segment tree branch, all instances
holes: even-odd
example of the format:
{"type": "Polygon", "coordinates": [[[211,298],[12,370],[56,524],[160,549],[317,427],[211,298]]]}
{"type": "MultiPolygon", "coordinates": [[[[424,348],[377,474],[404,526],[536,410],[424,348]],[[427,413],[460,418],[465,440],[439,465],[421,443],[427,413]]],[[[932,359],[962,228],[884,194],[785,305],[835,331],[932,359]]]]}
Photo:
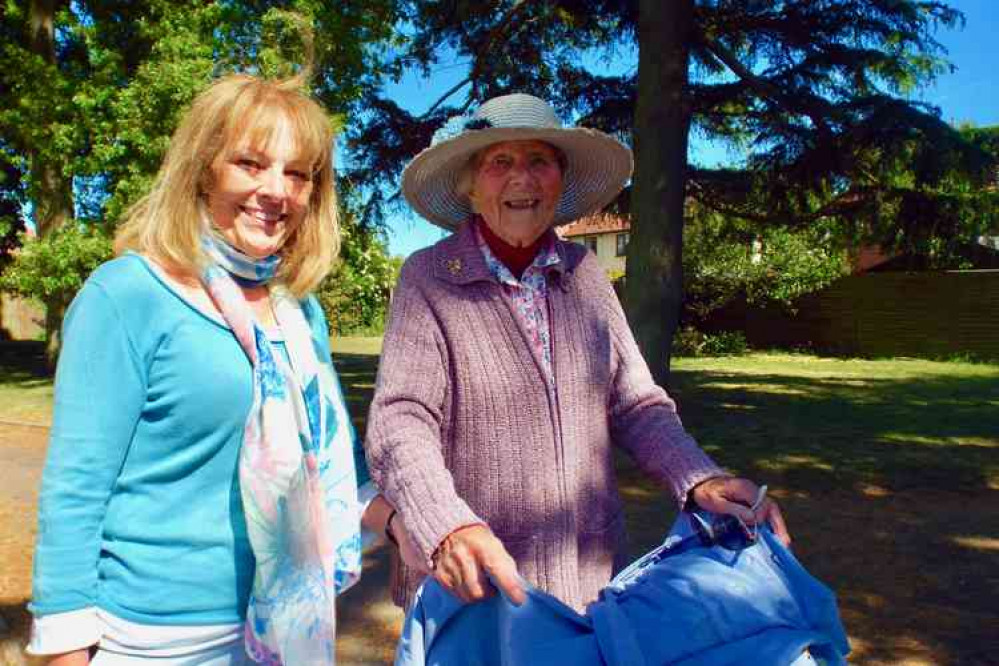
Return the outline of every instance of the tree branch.
{"type": "Polygon", "coordinates": [[[460,89],[472,81],[471,75],[469,75],[442,95],[437,101],[433,103],[425,113],[420,118],[427,118],[431,114],[449,97],[455,93],[460,89]]]}
{"type": "MultiPolygon", "coordinates": [[[[425,119],[446,100],[467,84],[473,83],[480,74],[482,68],[480,64],[484,55],[492,45],[496,41],[510,28],[516,15],[529,5],[526,0],[516,0],[513,5],[498,21],[489,31],[482,45],[475,52],[471,70],[468,76],[445,93],[420,117],[425,119]]],[[[467,99],[462,111],[467,110],[471,103],[471,99],[467,99]]]]}
{"type": "MultiPolygon", "coordinates": [[[[700,204],[709,209],[721,214],[742,219],[759,224],[773,224],[776,218],[771,215],[754,213],[736,205],[727,205],[709,196],[710,191],[692,180],[688,189],[688,195],[700,204]]],[[[864,190],[851,187],[813,211],[803,215],[795,215],[793,220],[784,220],[792,222],[792,226],[799,226],[810,223],[831,215],[837,215],[846,212],[863,197],[864,190]]]]}
{"type": "Polygon", "coordinates": [[[831,136],[832,132],[822,112],[806,99],[798,100],[793,99],[783,93],[778,86],[767,80],[756,75],[740,61],[736,54],[718,41],[702,34],[698,37],[706,49],[742,81],[757,91],[763,96],[773,101],[789,111],[802,113],[810,119],[820,133],[831,136]]]}

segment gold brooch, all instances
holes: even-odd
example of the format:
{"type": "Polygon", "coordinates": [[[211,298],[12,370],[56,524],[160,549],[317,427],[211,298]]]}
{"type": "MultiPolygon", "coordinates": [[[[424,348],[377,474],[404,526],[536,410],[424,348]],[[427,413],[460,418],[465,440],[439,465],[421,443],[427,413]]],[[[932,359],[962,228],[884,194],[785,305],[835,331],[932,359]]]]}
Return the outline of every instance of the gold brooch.
{"type": "Polygon", "coordinates": [[[460,273],[462,268],[462,264],[461,260],[456,258],[456,259],[447,260],[446,265],[447,269],[452,275],[456,276],[460,273]]]}

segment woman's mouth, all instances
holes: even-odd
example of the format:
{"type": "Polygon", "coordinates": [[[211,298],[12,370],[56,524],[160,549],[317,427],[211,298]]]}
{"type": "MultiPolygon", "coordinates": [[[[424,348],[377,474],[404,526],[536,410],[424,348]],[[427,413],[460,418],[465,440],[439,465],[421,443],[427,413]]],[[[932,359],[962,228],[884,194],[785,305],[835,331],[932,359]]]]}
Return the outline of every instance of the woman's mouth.
{"type": "Polygon", "coordinates": [[[539,205],[541,199],[533,198],[522,198],[518,199],[510,199],[503,202],[504,206],[513,210],[527,210],[535,208],[539,205]]]}
{"type": "Polygon", "coordinates": [[[252,209],[241,206],[240,209],[243,213],[257,221],[267,224],[274,224],[283,221],[287,216],[287,214],[278,212],[274,213],[270,213],[260,209],[252,209]]]}

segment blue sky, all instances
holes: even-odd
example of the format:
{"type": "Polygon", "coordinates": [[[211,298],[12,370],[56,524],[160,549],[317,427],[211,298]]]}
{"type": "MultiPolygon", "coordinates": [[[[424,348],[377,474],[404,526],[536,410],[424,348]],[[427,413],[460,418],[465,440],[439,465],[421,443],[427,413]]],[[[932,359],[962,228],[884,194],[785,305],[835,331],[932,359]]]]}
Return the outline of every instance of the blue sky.
{"type": "MultiPolygon", "coordinates": [[[[934,85],[916,92],[912,97],[939,106],[944,119],[953,123],[970,122],[980,126],[999,125],[999,76],[995,73],[999,63],[999,0],[951,0],[950,5],[966,14],[965,29],[941,30],[936,37],[948,50],[948,58],[956,68],[955,72],[941,75],[934,85]]],[[[427,79],[411,76],[386,91],[396,102],[412,112],[422,113],[445,92],[464,77],[466,69],[461,62],[441,64],[427,79]]],[[[416,215],[397,215],[389,223],[389,249],[392,254],[405,256],[442,238],[445,233],[416,215]]],[[[724,152],[694,140],[691,149],[691,158],[700,162],[711,163],[726,159],[724,152]]],[[[620,71],[621,65],[608,65],[620,71]]]]}

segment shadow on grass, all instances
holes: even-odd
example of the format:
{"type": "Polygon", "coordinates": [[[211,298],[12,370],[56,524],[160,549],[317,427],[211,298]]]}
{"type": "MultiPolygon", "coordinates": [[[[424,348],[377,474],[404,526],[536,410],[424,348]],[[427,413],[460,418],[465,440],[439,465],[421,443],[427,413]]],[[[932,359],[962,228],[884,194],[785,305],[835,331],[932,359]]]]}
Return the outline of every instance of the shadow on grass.
{"type": "Polygon", "coordinates": [[[736,471],[754,476],[779,479],[783,485],[811,490],[833,489],[870,483],[893,491],[928,489],[972,493],[999,489],[999,375],[975,377],[923,376],[912,378],[874,378],[866,379],[806,378],[775,374],[749,375],[709,371],[685,371],[676,373],[674,389],[685,421],[703,446],[736,471]]]}
{"type": "MultiPolygon", "coordinates": [[[[808,568],[837,592],[853,648],[852,663],[873,665],[905,663],[941,665],[999,663],[993,647],[999,621],[995,601],[999,596],[999,373],[968,377],[941,373],[898,377],[855,377],[832,370],[818,378],[773,372],[754,375],[713,370],[682,370],[674,373],[674,390],[686,425],[719,462],[734,471],[768,483],[779,498],[795,539],[795,552],[808,568]]],[[[637,556],[656,544],[675,515],[675,506],[624,457],[619,460],[632,554],[637,556]]],[[[355,423],[361,433],[374,386],[377,357],[361,354],[337,354],[336,361],[355,423]]]]}
{"type": "Polygon", "coordinates": [[[0,341],[0,384],[12,386],[29,388],[44,385],[51,384],[53,377],[53,373],[48,366],[45,357],[45,346],[43,342],[27,341],[0,341]]]}
{"type": "Polygon", "coordinates": [[[373,396],[379,356],[364,354],[334,353],[333,359],[345,396],[348,408],[359,437],[364,438],[367,414],[373,396]]]}
{"type": "MultiPolygon", "coordinates": [[[[795,551],[808,568],[837,592],[854,651],[851,664],[998,664],[995,638],[999,633],[999,382],[999,372],[960,377],[941,373],[903,377],[816,377],[684,369],[675,373],[673,391],[688,429],[719,462],[735,472],[768,483],[780,501],[795,539],[795,551]]],[[[650,548],[669,517],[671,502],[650,485],[627,459],[620,460],[622,493],[627,499],[634,554],[650,548]]]]}

